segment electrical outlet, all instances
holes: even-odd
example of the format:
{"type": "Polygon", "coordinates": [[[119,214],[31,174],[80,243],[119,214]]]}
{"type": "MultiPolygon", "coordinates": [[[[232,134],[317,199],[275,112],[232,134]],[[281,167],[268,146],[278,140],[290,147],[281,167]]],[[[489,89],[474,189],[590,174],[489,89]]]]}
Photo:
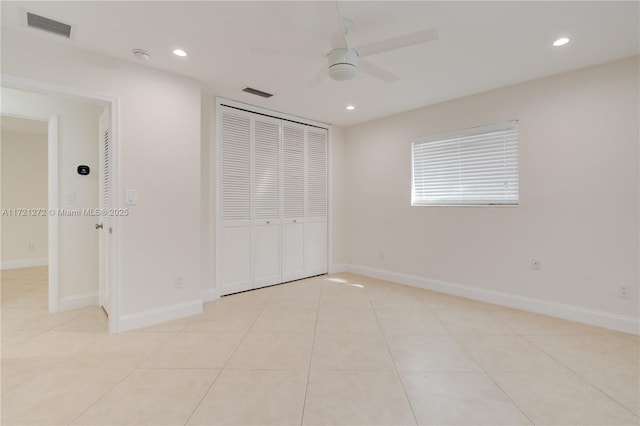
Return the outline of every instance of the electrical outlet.
{"type": "Polygon", "coordinates": [[[541,261],[538,259],[532,259],[531,262],[531,269],[534,271],[540,271],[541,269],[541,261]]]}
{"type": "Polygon", "coordinates": [[[179,289],[184,287],[184,276],[180,275],[176,275],[175,280],[175,287],[179,289]]]}
{"type": "Polygon", "coordinates": [[[32,242],[33,243],[29,243],[28,247],[28,251],[37,251],[37,244],[32,242]]]}
{"type": "Polygon", "coordinates": [[[378,256],[380,261],[384,261],[385,259],[385,253],[381,251],[378,254],[378,256]]]}
{"type": "Polygon", "coordinates": [[[630,298],[630,291],[628,286],[621,284],[618,287],[618,296],[619,298],[628,299],[630,298]]]}

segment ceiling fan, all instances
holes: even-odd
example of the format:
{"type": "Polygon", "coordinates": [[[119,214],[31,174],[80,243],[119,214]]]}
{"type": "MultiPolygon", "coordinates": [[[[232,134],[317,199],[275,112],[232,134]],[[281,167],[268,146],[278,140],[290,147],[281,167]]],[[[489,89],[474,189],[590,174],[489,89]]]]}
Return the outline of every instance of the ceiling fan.
{"type": "MultiPolygon", "coordinates": [[[[328,62],[327,66],[323,66],[316,75],[311,85],[319,84],[327,75],[335,81],[346,81],[354,78],[358,70],[383,81],[390,82],[397,80],[397,76],[361,58],[389,51],[438,39],[438,32],[434,28],[416,32],[368,44],[354,48],[350,47],[347,40],[347,35],[353,26],[353,21],[343,18],[338,2],[333,2],[335,6],[336,18],[331,42],[332,48],[326,55],[328,62]]],[[[280,51],[276,49],[251,49],[255,52],[276,55],[290,54],[298,56],[299,52],[285,51],[280,51]]]]}

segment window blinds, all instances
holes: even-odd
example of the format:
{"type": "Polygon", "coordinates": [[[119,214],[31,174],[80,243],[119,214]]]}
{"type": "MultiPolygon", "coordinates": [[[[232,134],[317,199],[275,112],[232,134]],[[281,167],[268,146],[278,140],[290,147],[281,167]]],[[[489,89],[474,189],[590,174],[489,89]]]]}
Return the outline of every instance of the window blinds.
{"type": "Polygon", "coordinates": [[[478,127],[447,135],[416,140],[412,144],[412,206],[447,205],[517,205],[519,201],[518,132],[517,120],[497,125],[478,127]]]}

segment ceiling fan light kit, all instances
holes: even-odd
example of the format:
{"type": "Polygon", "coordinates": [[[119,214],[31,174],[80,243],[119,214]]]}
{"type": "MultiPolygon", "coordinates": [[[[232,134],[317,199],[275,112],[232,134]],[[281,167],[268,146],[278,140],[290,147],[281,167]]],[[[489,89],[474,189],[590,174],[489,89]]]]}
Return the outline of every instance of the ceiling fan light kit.
{"type": "Polygon", "coordinates": [[[345,81],[353,79],[355,77],[357,68],[358,56],[357,52],[352,49],[338,48],[331,51],[328,56],[329,71],[329,75],[333,80],[340,81],[345,81]]]}
{"type": "MultiPolygon", "coordinates": [[[[347,34],[354,26],[354,22],[342,16],[339,3],[326,1],[320,4],[332,4],[335,14],[331,44],[332,48],[327,55],[329,66],[321,68],[308,86],[313,87],[317,85],[328,75],[332,79],[338,81],[346,81],[354,79],[358,71],[385,82],[392,82],[398,80],[398,76],[377,66],[363,58],[436,40],[438,39],[438,31],[433,28],[410,33],[382,40],[354,48],[350,47],[347,38],[347,34]]],[[[278,55],[299,56],[299,51],[292,50],[268,49],[252,49],[260,52],[272,55],[278,55]]]]}

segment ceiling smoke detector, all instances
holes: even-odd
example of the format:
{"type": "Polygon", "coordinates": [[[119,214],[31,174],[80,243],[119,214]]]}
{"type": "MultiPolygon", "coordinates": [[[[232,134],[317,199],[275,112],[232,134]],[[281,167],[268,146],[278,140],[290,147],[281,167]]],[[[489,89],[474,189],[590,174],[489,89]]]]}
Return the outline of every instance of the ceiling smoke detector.
{"type": "Polygon", "coordinates": [[[150,53],[145,50],[141,49],[133,49],[132,52],[135,58],[140,62],[149,62],[151,57],[150,53]]]}

